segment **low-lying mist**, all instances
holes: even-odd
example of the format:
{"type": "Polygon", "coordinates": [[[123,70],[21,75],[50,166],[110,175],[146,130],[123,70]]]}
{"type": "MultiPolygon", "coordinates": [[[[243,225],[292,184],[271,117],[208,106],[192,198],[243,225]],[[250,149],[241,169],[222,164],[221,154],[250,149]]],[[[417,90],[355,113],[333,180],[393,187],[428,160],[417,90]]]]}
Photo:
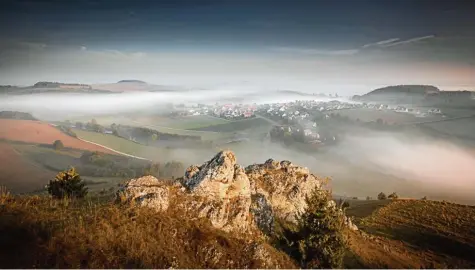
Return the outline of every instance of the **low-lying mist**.
{"type": "MultiPolygon", "coordinates": [[[[82,93],[43,93],[24,95],[3,95],[0,99],[0,109],[7,110],[27,112],[31,113],[40,118],[47,119],[89,115],[104,115],[130,113],[137,112],[158,112],[166,110],[165,104],[169,103],[180,104],[178,103],[191,104],[201,103],[210,104],[227,102],[240,103],[255,103],[259,104],[281,102],[289,102],[297,99],[302,100],[317,99],[313,96],[273,91],[264,92],[255,90],[243,90],[229,89],[215,90],[201,90],[168,92],[151,92],[109,93],[105,94],[99,93],[90,94],[82,93]]],[[[323,101],[328,101],[331,99],[318,97],[323,101]]]]}
{"type": "Polygon", "coordinates": [[[413,197],[419,197],[428,196],[434,199],[449,199],[462,202],[475,202],[472,196],[475,189],[475,156],[468,151],[444,141],[385,132],[373,132],[369,131],[363,135],[347,136],[340,144],[330,147],[323,152],[312,153],[299,151],[276,143],[253,141],[215,149],[198,150],[178,149],[170,151],[168,158],[182,161],[185,165],[200,164],[208,160],[219,150],[233,150],[236,154],[238,163],[245,166],[255,163],[262,163],[271,158],[275,160],[289,160],[298,165],[307,167],[315,174],[321,177],[331,177],[333,190],[336,194],[362,197],[371,196],[375,198],[380,191],[388,193],[397,192],[402,196],[413,197]]]}
{"type": "Polygon", "coordinates": [[[475,156],[468,151],[445,141],[439,140],[431,140],[427,138],[418,137],[400,136],[389,133],[375,133],[364,136],[354,136],[348,137],[336,148],[332,151],[346,157],[356,165],[368,165],[376,169],[384,170],[389,173],[403,175],[407,178],[420,180],[430,184],[444,186],[448,188],[470,188],[475,191],[475,156]]]}
{"type": "MultiPolygon", "coordinates": [[[[397,192],[404,196],[422,196],[432,194],[445,198],[450,195],[452,199],[469,198],[475,189],[475,157],[471,151],[442,140],[435,140],[421,135],[390,132],[378,132],[367,130],[363,132],[349,132],[338,145],[326,147],[325,151],[310,152],[297,150],[291,147],[285,147],[276,143],[253,141],[225,146],[236,153],[239,164],[245,166],[255,163],[261,163],[270,158],[277,160],[289,160],[296,164],[308,167],[315,175],[332,177],[334,192],[348,194],[354,196],[376,196],[376,191],[397,192]]],[[[272,100],[272,93],[223,92],[202,90],[194,92],[184,92],[101,94],[44,94],[4,96],[0,99],[0,107],[4,110],[11,110],[29,112],[43,120],[58,118],[64,120],[75,115],[89,115],[94,116],[104,114],[122,116],[139,112],[156,112],[168,110],[164,103],[184,103],[211,102],[238,96],[244,99],[248,96],[272,100]]],[[[210,159],[219,149],[183,149],[167,149],[159,160],[163,162],[174,160],[181,161],[186,165],[199,164],[210,159]]],[[[290,100],[296,98],[289,96],[283,97],[290,100]]],[[[150,147],[150,151],[161,151],[150,147]]]]}

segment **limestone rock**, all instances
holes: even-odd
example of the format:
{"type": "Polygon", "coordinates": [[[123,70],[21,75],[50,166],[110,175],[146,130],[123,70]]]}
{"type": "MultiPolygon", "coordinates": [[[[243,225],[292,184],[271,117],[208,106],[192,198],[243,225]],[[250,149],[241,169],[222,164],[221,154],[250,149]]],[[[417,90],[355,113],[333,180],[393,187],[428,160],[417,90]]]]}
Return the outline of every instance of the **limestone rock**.
{"type": "MultiPolygon", "coordinates": [[[[235,155],[230,151],[222,151],[200,166],[190,166],[185,172],[184,176],[174,185],[164,183],[152,176],[146,176],[128,181],[117,193],[117,201],[153,208],[159,211],[166,211],[173,202],[173,207],[179,207],[192,218],[207,218],[214,227],[226,231],[245,232],[257,227],[266,234],[272,234],[274,230],[274,220],[278,218],[288,222],[296,223],[298,217],[306,208],[306,196],[316,188],[320,188],[322,184],[321,180],[312,175],[307,168],[297,166],[288,161],[275,161],[271,159],[262,164],[249,165],[245,170],[237,164],[235,155]]],[[[346,217],[345,224],[353,230],[357,227],[346,217]]],[[[336,207],[334,202],[330,201],[328,207],[336,207]]]]}
{"type": "Polygon", "coordinates": [[[244,171],[236,162],[235,154],[230,151],[221,151],[209,161],[199,167],[195,166],[191,166],[187,169],[182,181],[182,184],[191,192],[195,195],[217,198],[230,198],[238,196],[250,196],[250,191],[249,180],[244,171]]]}
{"type": "Polygon", "coordinates": [[[251,196],[252,202],[250,209],[250,211],[254,217],[254,221],[257,226],[264,234],[269,235],[273,234],[274,230],[274,213],[272,207],[267,200],[264,195],[258,193],[251,196]]]}
{"type": "Polygon", "coordinates": [[[182,181],[182,183],[191,195],[195,197],[189,208],[196,212],[199,217],[205,217],[210,220],[214,227],[227,231],[239,229],[246,230],[250,224],[250,219],[249,210],[251,203],[250,182],[243,168],[236,163],[236,159],[233,152],[227,151],[221,151],[209,161],[200,166],[192,166],[188,168],[182,181]]]}
{"type": "Polygon", "coordinates": [[[152,176],[145,176],[137,179],[132,179],[125,183],[125,185],[118,190],[116,194],[116,200],[125,203],[135,204],[141,206],[149,207],[158,211],[164,211],[168,209],[170,197],[169,186],[165,185],[156,178],[152,176]]]}
{"type": "Polygon", "coordinates": [[[321,188],[321,180],[312,175],[307,168],[294,165],[289,161],[284,161],[278,162],[270,159],[263,164],[257,164],[251,165],[246,168],[246,173],[249,179],[253,194],[257,193],[262,194],[271,205],[276,216],[286,221],[295,223],[299,214],[305,211],[306,205],[305,198],[315,188],[321,188]]]}
{"type": "Polygon", "coordinates": [[[201,218],[205,218],[210,221],[213,227],[227,231],[238,231],[243,232],[247,231],[250,227],[251,222],[250,221],[249,209],[251,202],[250,197],[236,197],[232,199],[214,200],[216,199],[193,197],[195,198],[184,203],[190,214],[195,215],[201,218]]]}

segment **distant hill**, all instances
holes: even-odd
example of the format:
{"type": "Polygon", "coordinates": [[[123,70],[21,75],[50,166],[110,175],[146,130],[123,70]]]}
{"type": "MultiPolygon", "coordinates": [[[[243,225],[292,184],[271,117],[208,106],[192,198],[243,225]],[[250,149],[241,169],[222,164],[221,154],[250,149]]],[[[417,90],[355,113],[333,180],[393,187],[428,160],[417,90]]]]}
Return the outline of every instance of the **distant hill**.
{"type": "Polygon", "coordinates": [[[405,95],[424,95],[438,93],[441,91],[437,87],[429,85],[398,85],[396,86],[389,86],[381,88],[376,89],[368,93],[361,96],[354,96],[354,99],[362,99],[360,100],[370,99],[377,96],[382,96],[405,95]]]}
{"type": "Polygon", "coordinates": [[[38,120],[31,115],[32,114],[22,112],[12,111],[1,111],[0,114],[0,119],[7,119],[26,120],[38,120]]]}
{"type": "Polygon", "coordinates": [[[146,82],[139,80],[123,80],[116,82],[119,83],[132,83],[143,84],[147,84],[146,82]]]}
{"type": "Polygon", "coordinates": [[[91,89],[91,86],[86,84],[69,83],[49,82],[38,82],[32,86],[34,87],[32,88],[53,88],[72,89],[91,89]]]}
{"type": "Polygon", "coordinates": [[[390,86],[376,89],[366,94],[360,96],[358,95],[353,96],[353,100],[357,101],[370,102],[397,103],[414,104],[427,106],[460,107],[473,107],[475,104],[475,92],[469,91],[442,91],[437,87],[429,85],[398,85],[396,86],[390,86]]]}

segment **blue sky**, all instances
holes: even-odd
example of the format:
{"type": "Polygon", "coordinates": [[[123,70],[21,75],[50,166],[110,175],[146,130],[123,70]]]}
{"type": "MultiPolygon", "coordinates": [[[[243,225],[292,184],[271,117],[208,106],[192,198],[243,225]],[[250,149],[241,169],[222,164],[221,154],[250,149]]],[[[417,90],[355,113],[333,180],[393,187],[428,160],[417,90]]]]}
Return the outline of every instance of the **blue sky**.
{"type": "Polygon", "coordinates": [[[409,0],[390,1],[348,0],[319,1],[215,0],[138,1],[102,0],[75,1],[43,0],[4,0],[0,5],[0,84],[27,84],[40,80],[72,81],[90,83],[106,82],[123,78],[135,78],[163,84],[193,84],[208,85],[245,80],[274,87],[279,84],[286,88],[316,88],[330,85],[360,89],[395,83],[425,83],[447,88],[474,89],[475,30],[475,6],[471,1],[409,0]]]}

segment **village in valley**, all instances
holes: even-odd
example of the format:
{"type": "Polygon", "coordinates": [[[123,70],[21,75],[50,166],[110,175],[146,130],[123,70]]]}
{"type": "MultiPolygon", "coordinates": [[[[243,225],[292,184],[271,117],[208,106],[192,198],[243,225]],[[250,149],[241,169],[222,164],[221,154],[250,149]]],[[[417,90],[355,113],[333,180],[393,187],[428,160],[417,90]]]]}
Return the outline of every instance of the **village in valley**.
{"type": "Polygon", "coordinates": [[[192,104],[188,105],[182,104],[174,105],[174,110],[167,116],[174,117],[208,116],[233,121],[241,121],[256,118],[265,119],[273,125],[270,135],[285,137],[293,137],[302,143],[323,144],[337,141],[341,132],[335,131],[332,125],[324,125],[326,121],[342,120],[363,123],[373,123],[390,125],[395,124],[400,124],[408,119],[415,121],[422,118],[433,119],[438,119],[446,117],[439,108],[432,108],[372,103],[364,103],[340,100],[331,98],[327,100],[310,99],[276,103],[246,104],[221,103],[209,104],[192,104]],[[370,118],[364,116],[371,114],[370,118]]]}

